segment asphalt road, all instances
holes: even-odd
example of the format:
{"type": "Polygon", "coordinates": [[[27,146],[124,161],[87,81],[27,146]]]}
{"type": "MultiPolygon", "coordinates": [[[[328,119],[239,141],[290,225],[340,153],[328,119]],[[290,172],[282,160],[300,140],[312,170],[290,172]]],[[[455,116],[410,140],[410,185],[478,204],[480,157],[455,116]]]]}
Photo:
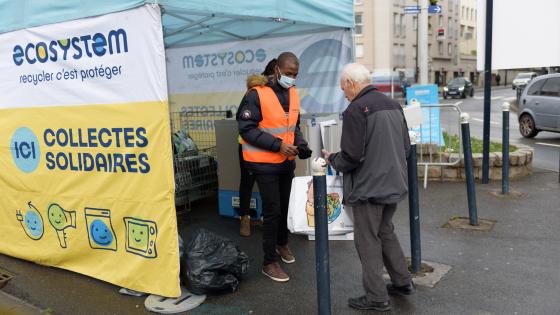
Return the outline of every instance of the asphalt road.
{"type": "MultiPolygon", "coordinates": [[[[510,120],[510,144],[518,143],[530,146],[534,149],[534,154],[533,167],[555,171],[559,171],[560,137],[560,133],[544,132],[540,132],[535,138],[531,139],[523,138],[519,132],[519,126],[516,113],[511,111],[510,120]]],[[[440,103],[458,105],[462,112],[468,112],[471,118],[470,122],[471,136],[482,139],[483,135],[483,118],[484,114],[483,103],[483,90],[477,90],[473,98],[461,99],[440,99],[440,103]]],[[[508,87],[506,88],[492,89],[491,106],[491,116],[490,123],[491,125],[490,136],[492,140],[502,141],[502,117],[501,106],[506,98],[515,97],[515,91],[508,87]]],[[[447,123],[443,117],[442,123],[447,123]]],[[[458,129],[458,127],[453,128],[458,129]]]]}

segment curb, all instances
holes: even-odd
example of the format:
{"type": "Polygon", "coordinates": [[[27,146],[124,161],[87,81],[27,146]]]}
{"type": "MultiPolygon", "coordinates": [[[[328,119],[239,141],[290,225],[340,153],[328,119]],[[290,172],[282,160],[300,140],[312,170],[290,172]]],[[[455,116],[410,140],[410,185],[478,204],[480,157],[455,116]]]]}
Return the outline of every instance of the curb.
{"type": "Polygon", "coordinates": [[[0,290],[0,314],[4,314],[9,315],[11,314],[16,315],[25,315],[46,314],[38,308],[20,299],[5,292],[0,290]]]}

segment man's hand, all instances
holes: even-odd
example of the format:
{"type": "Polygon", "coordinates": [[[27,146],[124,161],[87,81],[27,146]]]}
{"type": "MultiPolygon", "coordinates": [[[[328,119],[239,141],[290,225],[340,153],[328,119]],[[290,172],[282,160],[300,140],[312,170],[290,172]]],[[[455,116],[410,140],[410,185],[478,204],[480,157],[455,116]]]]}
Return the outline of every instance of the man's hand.
{"type": "Polygon", "coordinates": [[[280,149],[280,153],[284,155],[289,157],[298,155],[298,151],[296,146],[292,145],[282,142],[281,145],[280,149]]]}
{"type": "Polygon", "coordinates": [[[322,149],[321,151],[323,156],[326,161],[328,165],[330,165],[330,161],[329,158],[331,154],[329,151],[322,149]]]}

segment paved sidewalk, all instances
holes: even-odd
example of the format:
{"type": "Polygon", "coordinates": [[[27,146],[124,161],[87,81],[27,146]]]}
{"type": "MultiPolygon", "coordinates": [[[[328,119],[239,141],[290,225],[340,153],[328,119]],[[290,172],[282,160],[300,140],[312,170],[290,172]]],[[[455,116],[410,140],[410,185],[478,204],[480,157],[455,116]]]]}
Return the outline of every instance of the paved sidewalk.
{"type": "MultiPolygon", "coordinates": [[[[477,184],[476,191],[480,218],[498,220],[492,232],[476,232],[456,231],[442,228],[449,218],[468,214],[465,182],[450,183],[430,182],[426,190],[420,188],[421,233],[423,259],[450,265],[452,269],[434,288],[419,287],[417,294],[408,298],[392,298],[393,309],[389,314],[560,314],[560,272],[557,267],[560,260],[560,235],[557,230],[560,225],[560,186],[556,172],[536,171],[533,176],[511,182],[511,189],[526,194],[524,198],[501,198],[490,195],[491,191],[500,189],[500,182],[483,185],[477,184]]],[[[203,203],[195,204],[195,209],[180,222],[180,231],[185,236],[201,227],[207,228],[237,242],[250,258],[250,268],[238,291],[232,294],[209,297],[206,302],[188,314],[316,314],[314,243],[301,236],[292,236],[289,243],[298,261],[285,267],[292,279],[286,283],[273,283],[260,273],[261,257],[261,229],[253,226],[254,234],[248,238],[238,236],[239,220],[219,217],[214,200],[203,203]]],[[[54,310],[54,314],[150,314],[143,308],[144,299],[119,295],[116,286],[61,269],[46,267],[0,255],[0,266],[16,275],[3,290],[41,308],[54,310]]],[[[331,241],[330,247],[332,314],[367,314],[348,308],[346,299],[362,294],[361,281],[361,267],[352,241],[331,241]]],[[[395,217],[395,226],[406,254],[410,253],[408,211],[406,201],[401,203],[395,217]]]]}

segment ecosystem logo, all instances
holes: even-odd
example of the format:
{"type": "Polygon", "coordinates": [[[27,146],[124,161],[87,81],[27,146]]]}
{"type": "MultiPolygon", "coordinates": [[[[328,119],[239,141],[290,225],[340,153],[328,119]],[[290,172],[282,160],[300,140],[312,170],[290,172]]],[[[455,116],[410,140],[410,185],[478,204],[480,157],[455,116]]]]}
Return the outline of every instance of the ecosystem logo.
{"type": "Polygon", "coordinates": [[[249,64],[255,62],[263,63],[267,58],[265,50],[261,48],[256,49],[250,49],[216,53],[202,54],[183,56],[183,69],[208,67],[209,66],[219,66],[239,64],[249,64]]]}
{"type": "Polygon", "coordinates": [[[13,60],[16,66],[20,66],[26,63],[30,64],[51,62],[56,62],[61,59],[64,60],[71,58],[78,60],[84,57],[93,58],[94,56],[101,57],[107,54],[113,54],[128,53],[127,33],[123,28],[109,31],[107,35],[100,33],[96,33],[92,35],[82,35],[63,39],[47,41],[43,41],[36,43],[28,43],[25,45],[16,45],[13,49],[13,60]]]}

